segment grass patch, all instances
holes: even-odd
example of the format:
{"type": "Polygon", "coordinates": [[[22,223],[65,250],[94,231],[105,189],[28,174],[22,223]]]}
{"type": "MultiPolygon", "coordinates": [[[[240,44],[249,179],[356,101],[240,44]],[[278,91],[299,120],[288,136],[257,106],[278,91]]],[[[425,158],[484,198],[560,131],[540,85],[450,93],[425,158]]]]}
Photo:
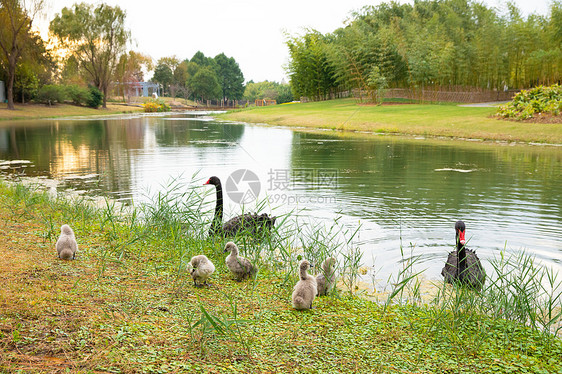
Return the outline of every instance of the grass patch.
{"type": "MultiPolygon", "coordinates": [[[[122,98],[115,98],[115,101],[107,101],[107,109],[97,109],[67,104],[59,104],[51,106],[40,104],[26,103],[28,104],[16,104],[16,109],[12,111],[7,109],[7,103],[0,103],[0,121],[11,120],[19,120],[49,118],[55,118],[75,116],[100,116],[129,113],[144,112],[141,104],[152,100],[152,97],[132,97],[131,102],[137,104],[127,105],[119,100],[122,98]]],[[[161,97],[157,100],[164,102],[168,106],[179,107],[198,106],[194,101],[178,98],[174,99],[170,97],[161,97]]]]}
{"type": "Polygon", "coordinates": [[[358,104],[352,98],[328,101],[252,108],[232,111],[217,117],[230,120],[277,125],[332,129],[347,131],[385,132],[389,129],[397,129],[398,134],[423,135],[492,140],[555,143],[562,144],[562,124],[551,123],[539,124],[520,123],[502,120],[492,117],[497,108],[477,107],[463,107],[453,104],[419,104],[397,105],[367,106],[358,104]]]}
{"type": "Polygon", "coordinates": [[[16,104],[16,110],[7,110],[7,103],[0,103],[0,121],[7,120],[33,119],[48,118],[55,118],[73,116],[95,116],[138,112],[142,111],[142,108],[113,103],[107,103],[107,109],[96,109],[66,104],[59,104],[51,106],[40,104],[16,104]]]}
{"type": "Polygon", "coordinates": [[[504,289],[503,294],[479,293],[444,286],[431,304],[420,304],[405,296],[404,290],[417,287],[410,262],[404,262],[387,303],[375,303],[353,295],[361,255],[353,245],[354,232],[342,232],[336,222],[322,227],[293,223],[290,216],[280,217],[273,235],[261,242],[237,239],[244,254],[258,264],[259,270],[254,280],[238,283],[228,274],[222,251],[225,241],[206,238],[212,213],[202,208],[201,190],[171,180],[166,193],[155,195],[150,203],[129,212],[109,202],[102,209],[95,209],[85,200],[50,199],[46,193],[20,185],[0,185],[0,233],[3,254],[0,265],[0,372],[52,372],[56,371],[136,373],[171,372],[292,372],[329,373],[352,372],[480,373],[517,372],[548,373],[561,372],[562,341],[547,331],[546,317],[536,311],[552,311],[553,318],[560,305],[555,292],[547,305],[533,305],[541,291],[534,282],[542,273],[520,259],[499,260],[497,268],[502,277],[492,277],[489,290],[504,289]],[[339,271],[347,287],[315,301],[313,311],[297,312],[290,307],[291,293],[295,281],[298,255],[317,263],[329,253],[340,257],[339,271]],[[185,266],[191,256],[205,253],[218,268],[210,280],[212,287],[200,289],[194,287],[185,266]],[[54,245],[63,222],[73,226],[80,248],[76,261],[58,261],[54,245]]]}

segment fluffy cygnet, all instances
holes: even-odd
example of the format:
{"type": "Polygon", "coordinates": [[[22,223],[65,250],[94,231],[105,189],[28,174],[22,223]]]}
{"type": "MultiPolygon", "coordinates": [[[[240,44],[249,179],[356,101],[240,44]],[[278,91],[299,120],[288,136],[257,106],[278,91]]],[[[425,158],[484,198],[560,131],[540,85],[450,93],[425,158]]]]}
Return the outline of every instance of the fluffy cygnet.
{"type": "Polygon", "coordinates": [[[333,257],[329,257],[321,264],[322,272],[318,275],[316,277],[318,296],[325,296],[331,291],[335,284],[335,271],[334,267],[336,263],[336,259],[333,257]]]}
{"type": "Polygon", "coordinates": [[[78,248],[74,233],[70,226],[64,223],[61,228],[61,233],[59,238],[56,243],[57,254],[60,259],[67,260],[71,260],[75,258],[75,255],[78,248]]]}
{"type": "Polygon", "coordinates": [[[190,265],[191,263],[191,275],[193,279],[195,287],[199,287],[204,285],[208,285],[206,280],[212,275],[215,270],[214,264],[204,255],[199,255],[191,258],[190,265]]]}
{"type": "Polygon", "coordinates": [[[314,299],[317,294],[317,289],[316,278],[306,272],[311,266],[307,260],[303,260],[300,264],[300,279],[295,286],[292,295],[292,305],[294,309],[301,310],[308,309],[312,309],[312,304],[314,299]]]}
{"type": "Polygon", "coordinates": [[[224,252],[230,252],[225,261],[228,268],[234,275],[237,281],[240,281],[247,277],[249,278],[255,271],[255,267],[251,263],[249,260],[239,255],[238,248],[234,242],[228,242],[225,247],[224,252]]]}

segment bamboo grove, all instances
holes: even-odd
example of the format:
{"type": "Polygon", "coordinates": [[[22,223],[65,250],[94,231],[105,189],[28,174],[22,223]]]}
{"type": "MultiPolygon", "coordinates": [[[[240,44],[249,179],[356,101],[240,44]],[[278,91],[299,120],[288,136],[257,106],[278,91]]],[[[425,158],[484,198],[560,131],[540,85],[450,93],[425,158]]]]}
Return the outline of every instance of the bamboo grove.
{"type": "Polygon", "coordinates": [[[432,89],[439,90],[478,89],[501,90],[526,88],[543,84],[547,85],[560,82],[562,71],[562,1],[552,1],[547,15],[532,14],[524,17],[514,4],[508,3],[500,9],[491,8],[479,2],[467,0],[417,0],[412,4],[384,3],[377,6],[367,6],[352,14],[345,26],[327,34],[308,29],[303,35],[286,35],[286,43],[289,49],[290,59],[287,69],[295,97],[305,97],[320,100],[351,89],[370,93],[375,99],[379,90],[389,87],[409,88],[413,90],[432,89]]]}

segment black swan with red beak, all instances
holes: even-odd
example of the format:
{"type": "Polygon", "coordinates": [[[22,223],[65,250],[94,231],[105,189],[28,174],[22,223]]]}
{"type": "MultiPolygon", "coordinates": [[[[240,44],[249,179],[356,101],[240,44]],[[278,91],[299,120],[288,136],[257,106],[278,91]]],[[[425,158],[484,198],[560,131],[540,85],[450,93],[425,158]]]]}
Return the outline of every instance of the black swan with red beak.
{"type": "Polygon", "coordinates": [[[262,234],[266,231],[270,231],[275,222],[276,217],[271,217],[264,213],[260,215],[256,213],[248,213],[237,216],[222,224],[223,214],[223,198],[222,187],[219,177],[213,176],[203,185],[214,185],[216,189],[216,198],[217,198],[214,217],[209,232],[209,236],[216,236],[231,237],[235,236],[239,233],[246,233],[250,235],[255,236],[262,234]]]}
{"type": "Polygon", "coordinates": [[[473,289],[480,290],[484,284],[486,275],[481,263],[475,252],[465,247],[466,240],[465,237],[465,225],[463,221],[457,221],[455,225],[456,237],[456,250],[451,252],[448,257],[447,261],[441,273],[444,277],[446,283],[459,283],[473,289]]]}

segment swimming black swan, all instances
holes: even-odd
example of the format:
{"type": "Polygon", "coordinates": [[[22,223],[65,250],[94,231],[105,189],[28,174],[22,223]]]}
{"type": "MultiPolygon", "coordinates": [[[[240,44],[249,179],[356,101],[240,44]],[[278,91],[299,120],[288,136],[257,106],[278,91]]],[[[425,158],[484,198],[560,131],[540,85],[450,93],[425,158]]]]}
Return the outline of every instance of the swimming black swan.
{"type": "Polygon", "coordinates": [[[465,225],[463,221],[457,221],[455,225],[456,237],[456,242],[457,248],[449,254],[447,261],[441,273],[444,277],[446,283],[460,283],[477,290],[480,290],[484,284],[486,276],[485,272],[475,252],[465,247],[465,225]]]}
{"type": "Polygon", "coordinates": [[[219,178],[213,175],[204,185],[210,184],[215,186],[217,201],[216,200],[215,214],[209,232],[209,236],[220,235],[224,237],[231,237],[240,232],[246,232],[252,235],[255,235],[261,233],[265,230],[269,231],[274,224],[277,217],[271,217],[264,213],[260,215],[256,213],[247,213],[233,218],[222,225],[223,211],[223,203],[222,186],[219,178]]]}

